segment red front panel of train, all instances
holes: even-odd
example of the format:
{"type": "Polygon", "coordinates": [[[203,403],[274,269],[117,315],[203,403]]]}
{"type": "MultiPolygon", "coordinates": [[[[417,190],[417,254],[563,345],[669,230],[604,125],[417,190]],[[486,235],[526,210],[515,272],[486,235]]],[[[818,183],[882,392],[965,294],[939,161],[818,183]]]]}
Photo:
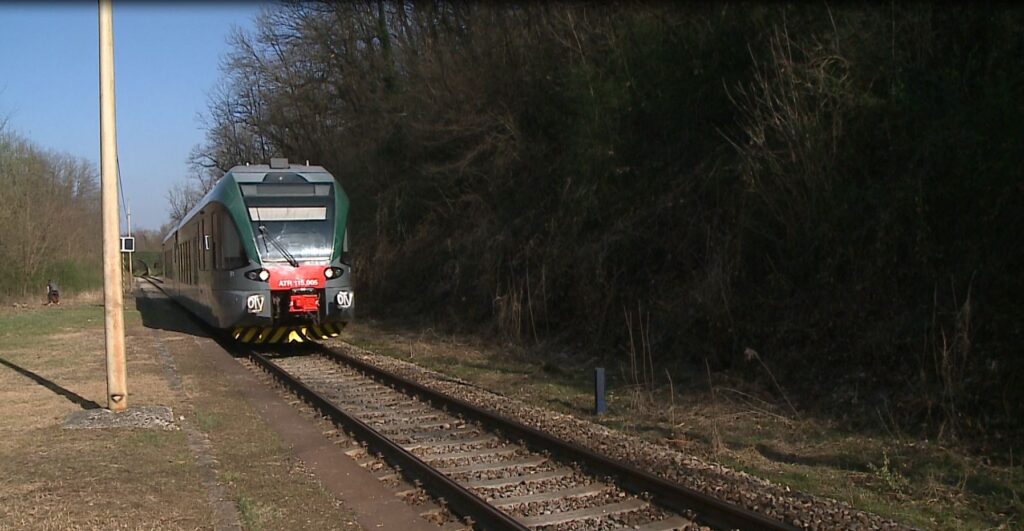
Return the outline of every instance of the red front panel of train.
{"type": "Polygon", "coordinates": [[[265,267],[270,275],[268,281],[271,290],[287,290],[303,288],[310,288],[319,289],[325,287],[324,265],[302,265],[298,267],[286,266],[271,266],[265,267]]]}
{"type": "Polygon", "coordinates": [[[292,294],[289,301],[289,312],[294,313],[316,313],[319,309],[319,295],[315,294],[292,294]]]}

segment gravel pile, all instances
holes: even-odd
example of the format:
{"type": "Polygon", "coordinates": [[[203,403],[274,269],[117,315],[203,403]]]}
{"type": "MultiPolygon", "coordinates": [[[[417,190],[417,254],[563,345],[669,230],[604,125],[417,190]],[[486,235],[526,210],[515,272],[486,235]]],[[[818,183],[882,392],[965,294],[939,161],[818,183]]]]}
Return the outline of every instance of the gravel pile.
{"type": "Polygon", "coordinates": [[[181,429],[175,422],[173,414],[169,407],[161,406],[142,406],[129,408],[125,412],[115,413],[107,409],[91,409],[72,412],[66,417],[63,427],[69,429],[97,429],[120,428],[154,429],[158,430],[171,431],[181,429]]]}
{"type": "MultiPolygon", "coordinates": [[[[810,529],[861,529],[884,530],[911,529],[906,526],[879,516],[854,509],[845,503],[802,493],[720,465],[706,462],[673,449],[567,415],[524,404],[512,399],[479,388],[470,383],[336,340],[331,346],[382,369],[428,386],[443,393],[489,409],[497,413],[579,445],[604,454],[683,485],[799,527],[810,529]]],[[[516,494],[495,492],[497,498],[516,494]]]]}

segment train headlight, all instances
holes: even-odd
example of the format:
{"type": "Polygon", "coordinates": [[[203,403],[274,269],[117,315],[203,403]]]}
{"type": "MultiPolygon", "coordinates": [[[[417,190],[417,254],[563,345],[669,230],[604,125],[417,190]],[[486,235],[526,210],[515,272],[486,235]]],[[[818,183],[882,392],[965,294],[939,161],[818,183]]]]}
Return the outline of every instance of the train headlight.
{"type": "Polygon", "coordinates": [[[324,270],[324,274],[327,279],[330,279],[342,276],[344,273],[344,269],[337,267],[329,267],[324,270]]]}
{"type": "Polygon", "coordinates": [[[255,269],[249,271],[245,273],[246,278],[256,281],[266,281],[270,278],[270,273],[265,269],[255,269]]]}

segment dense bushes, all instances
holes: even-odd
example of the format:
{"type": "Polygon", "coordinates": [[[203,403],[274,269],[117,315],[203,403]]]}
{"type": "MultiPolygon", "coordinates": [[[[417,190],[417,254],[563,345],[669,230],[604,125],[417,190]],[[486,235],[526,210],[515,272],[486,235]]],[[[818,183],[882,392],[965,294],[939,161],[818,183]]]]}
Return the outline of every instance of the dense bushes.
{"type": "Polygon", "coordinates": [[[648,317],[655,364],[679,368],[699,363],[758,376],[742,356],[752,347],[806,406],[848,408],[854,395],[872,420],[878,411],[912,429],[943,432],[1018,429],[1024,395],[1014,383],[1024,366],[1013,350],[1021,345],[1022,183],[1024,25],[1021,10],[923,5],[871,7],[627,4],[370,3],[287,5],[261,14],[254,34],[238,34],[224,65],[224,81],[209,103],[207,142],[195,150],[194,161],[207,182],[233,164],[277,155],[320,162],[337,174],[354,199],[352,226],[365,312],[426,318],[453,326],[488,329],[520,341],[556,340],[618,358],[627,342],[627,323],[648,317]]]}

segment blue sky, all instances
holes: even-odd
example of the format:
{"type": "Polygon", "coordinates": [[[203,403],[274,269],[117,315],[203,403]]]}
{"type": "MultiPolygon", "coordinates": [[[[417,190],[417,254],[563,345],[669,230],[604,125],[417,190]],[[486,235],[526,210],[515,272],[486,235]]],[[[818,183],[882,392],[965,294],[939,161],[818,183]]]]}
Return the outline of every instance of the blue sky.
{"type": "MultiPolygon", "coordinates": [[[[261,5],[254,3],[194,3],[174,4],[117,2],[113,1],[118,145],[124,192],[131,207],[134,228],[158,228],[168,217],[165,195],[169,187],[187,177],[187,158],[192,147],[204,139],[197,115],[205,111],[208,94],[219,78],[219,60],[228,50],[227,39],[234,26],[248,31],[261,5]]],[[[0,119],[7,118],[7,126],[42,147],[65,152],[91,160],[99,168],[97,3],[93,2],[52,4],[0,4],[0,119]]]]}

